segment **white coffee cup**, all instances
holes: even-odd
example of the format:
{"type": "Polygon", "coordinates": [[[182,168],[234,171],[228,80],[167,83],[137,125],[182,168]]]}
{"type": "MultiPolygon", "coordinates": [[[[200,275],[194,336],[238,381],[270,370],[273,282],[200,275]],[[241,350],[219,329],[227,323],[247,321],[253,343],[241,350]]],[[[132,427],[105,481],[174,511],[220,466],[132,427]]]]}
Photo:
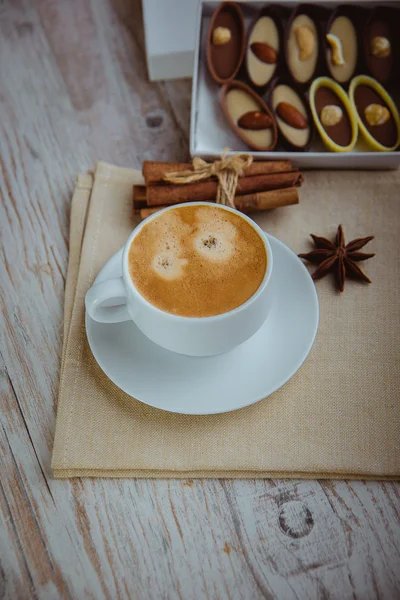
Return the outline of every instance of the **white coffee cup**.
{"type": "MultiPolygon", "coordinates": [[[[136,227],[129,237],[124,247],[122,259],[122,276],[97,283],[88,290],[85,299],[86,310],[91,318],[101,323],[114,323],[131,320],[153,342],[171,351],[192,356],[208,356],[228,351],[244,342],[257,332],[268,316],[272,302],[271,276],[273,265],[273,259],[270,245],[266,236],[257,224],[246,216],[224,206],[219,208],[238,214],[253,227],[264,243],[267,255],[267,269],[261,285],[249,300],[238,307],[225,313],[207,317],[188,317],[180,316],[163,311],[151,304],[141,296],[135,287],[129,273],[128,262],[129,248],[134,238],[149,221],[159,216],[163,212],[177,207],[173,205],[149,217],[136,227]]],[[[198,202],[178,205],[181,206],[209,206],[209,203],[198,202]]]]}

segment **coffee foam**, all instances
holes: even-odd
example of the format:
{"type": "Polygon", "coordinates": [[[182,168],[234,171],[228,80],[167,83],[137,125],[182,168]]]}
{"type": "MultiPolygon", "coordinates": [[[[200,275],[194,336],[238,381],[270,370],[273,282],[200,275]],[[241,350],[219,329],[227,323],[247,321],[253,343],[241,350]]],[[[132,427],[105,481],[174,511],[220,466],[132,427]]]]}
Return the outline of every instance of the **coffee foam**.
{"type": "Polygon", "coordinates": [[[198,234],[194,235],[193,242],[194,249],[202,256],[212,261],[228,261],[235,249],[234,244],[235,238],[237,234],[237,230],[234,224],[219,216],[214,216],[211,220],[208,216],[209,210],[207,208],[203,211],[200,207],[196,214],[198,222],[198,234]]]}
{"type": "Polygon", "coordinates": [[[151,266],[155,274],[166,280],[173,280],[183,276],[184,272],[183,267],[188,263],[187,259],[179,258],[173,251],[156,254],[154,257],[151,266]]]}
{"type": "Polygon", "coordinates": [[[129,252],[129,269],[135,287],[147,301],[164,311],[184,316],[211,316],[232,310],[250,298],[261,284],[266,268],[266,256],[264,243],[253,227],[237,214],[211,206],[178,207],[160,214],[146,224],[132,242],[129,252]]]}

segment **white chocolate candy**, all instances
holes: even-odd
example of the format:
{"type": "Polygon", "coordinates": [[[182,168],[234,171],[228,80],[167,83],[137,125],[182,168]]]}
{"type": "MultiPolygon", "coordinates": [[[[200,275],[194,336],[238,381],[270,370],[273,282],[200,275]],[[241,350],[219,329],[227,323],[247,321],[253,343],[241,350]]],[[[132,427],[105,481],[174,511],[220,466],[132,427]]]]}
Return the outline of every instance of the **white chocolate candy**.
{"type": "Polygon", "coordinates": [[[303,83],[309,81],[314,74],[316,68],[318,57],[318,36],[315,24],[308,15],[300,14],[293,19],[288,38],[287,44],[288,66],[291,73],[298,82],[303,83]],[[301,47],[299,46],[300,41],[301,47]]]}
{"type": "Polygon", "coordinates": [[[357,33],[351,20],[343,14],[334,20],[326,37],[330,45],[327,54],[329,69],[333,78],[339,82],[346,82],[353,76],[356,67],[358,54],[357,47],[357,33]]]}
{"type": "MultiPolygon", "coordinates": [[[[279,35],[277,27],[273,19],[267,16],[263,16],[258,20],[251,33],[248,44],[249,48],[255,42],[265,43],[272,47],[278,54],[279,48],[279,35]]],[[[276,63],[270,64],[263,62],[249,49],[247,59],[248,71],[251,79],[255,85],[262,86],[269,82],[274,74],[277,66],[276,63]]]]}

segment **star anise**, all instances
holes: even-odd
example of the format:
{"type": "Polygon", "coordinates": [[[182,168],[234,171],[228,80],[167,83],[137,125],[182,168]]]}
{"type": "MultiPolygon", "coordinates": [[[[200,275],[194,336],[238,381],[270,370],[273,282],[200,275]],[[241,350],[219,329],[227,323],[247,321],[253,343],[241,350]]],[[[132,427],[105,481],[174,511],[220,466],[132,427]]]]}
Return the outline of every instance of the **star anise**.
{"type": "Polygon", "coordinates": [[[349,276],[367,283],[371,283],[371,281],[363,272],[357,264],[357,262],[372,258],[375,254],[359,252],[359,250],[375,237],[371,236],[363,238],[358,238],[345,245],[345,242],[342,225],[339,225],[334,243],[325,238],[310,234],[313,240],[316,248],[308,253],[299,254],[299,257],[308,261],[313,264],[319,265],[316,271],[311,275],[314,280],[322,278],[329,272],[334,273],[341,293],[344,289],[345,279],[349,276]]]}

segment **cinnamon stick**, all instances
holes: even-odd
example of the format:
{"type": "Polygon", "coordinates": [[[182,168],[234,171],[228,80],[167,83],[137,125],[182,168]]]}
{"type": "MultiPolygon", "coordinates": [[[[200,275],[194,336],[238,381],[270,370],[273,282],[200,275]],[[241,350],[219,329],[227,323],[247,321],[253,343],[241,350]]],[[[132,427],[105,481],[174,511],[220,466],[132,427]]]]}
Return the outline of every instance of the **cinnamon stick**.
{"type": "MultiPolygon", "coordinates": [[[[218,181],[206,181],[196,183],[180,185],[151,185],[146,188],[147,206],[168,205],[191,201],[200,201],[215,200],[217,192],[218,181]]],[[[241,195],[283,188],[293,187],[297,187],[301,185],[303,178],[299,170],[293,170],[287,172],[270,174],[239,178],[236,195],[241,195]]]]}
{"type": "Polygon", "coordinates": [[[299,202],[298,188],[294,187],[279,189],[240,196],[235,196],[235,207],[242,212],[247,213],[272,209],[285,206],[298,204],[299,202]]]}
{"type": "MultiPolygon", "coordinates": [[[[290,205],[294,205],[299,203],[298,189],[294,186],[289,188],[280,189],[239,196],[235,196],[235,205],[238,210],[245,213],[250,213],[258,211],[262,211],[290,205]]],[[[158,206],[142,208],[138,211],[142,219],[147,218],[148,216],[166,207],[161,205],[162,206],[158,206]]]]}
{"type": "Polygon", "coordinates": [[[139,213],[141,209],[145,208],[147,207],[146,190],[145,186],[141,186],[135,185],[133,187],[133,203],[134,211],[135,213],[139,213]]]}
{"type": "MultiPolygon", "coordinates": [[[[144,161],[143,164],[143,174],[145,179],[146,185],[164,183],[163,178],[168,174],[176,172],[180,172],[186,170],[193,170],[193,167],[191,163],[176,163],[166,162],[144,161]]],[[[261,161],[257,162],[254,162],[247,168],[244,177],[250,177],[271,173],[286,172],[292,170],[292,165],[290,161],[261,161]]]]}

